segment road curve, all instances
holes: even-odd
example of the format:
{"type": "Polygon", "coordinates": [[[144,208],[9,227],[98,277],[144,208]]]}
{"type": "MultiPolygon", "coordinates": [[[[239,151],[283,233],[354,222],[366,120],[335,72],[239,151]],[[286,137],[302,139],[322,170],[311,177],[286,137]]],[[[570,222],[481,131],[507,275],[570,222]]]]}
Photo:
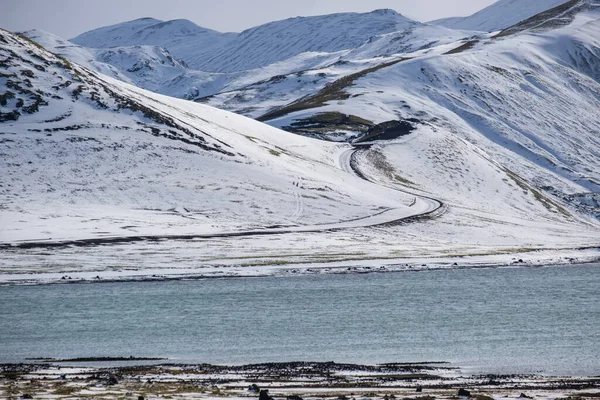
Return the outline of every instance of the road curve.
{"type": "MultiPolygon", "coordinates": [[[[339,166],[343,171],[354,174],[358,177],[374,184],[384,186],[390,189],[414,196],[414,200],[410,207],[412,215],[404,216],[400,216],[396,219],[390,220],[386,223],[375,226],[392,224],[409,221],[413,222],[418,220],[419,218],[428,217],[437,212],[444,209],[444,203],[434,198],[416,194],[407,190],[394,186],[381,184],[370,179],[358,168],[358,162],[355,156],[361,151],[367,151],[372,145],[357,145],[352,148],[342,152],[339,158],[339,166]]],[[[390,217],[394,214],[391,213],[387,215],[390,217]]]]}
{"type": "MultiPolygon", "coordinates": [[[[414,201],[409,207],[391,208],[363,218],[325,224],[298,226],[264,228],[254,230],[228,231],[206,234],[174,235],[146,235],[103,237],[99,238],[47,241],[26,241],[11,243],[0,243],[0,248],[46,248],[72,246],[85,246],[104,245],[145,241],[210,239],[217,238],[279,235],[297,233],[313,233],[331,231],[336,231],[355,228],[366,228],[390,225],[402,222],[415,221],[424,216],[428,216],[442,208],[443,204],[435,199],[417,195],[397,188],[385,185],[387,188],[409,194],[414,196],[414,201]]],[[[342,170],[355,175],[374,184],[380,185],[380,183],[371,181],[357,169],[355,155],[361,148],[354,148],[344,151],[339,158],[339,166],[342,170]]]]}

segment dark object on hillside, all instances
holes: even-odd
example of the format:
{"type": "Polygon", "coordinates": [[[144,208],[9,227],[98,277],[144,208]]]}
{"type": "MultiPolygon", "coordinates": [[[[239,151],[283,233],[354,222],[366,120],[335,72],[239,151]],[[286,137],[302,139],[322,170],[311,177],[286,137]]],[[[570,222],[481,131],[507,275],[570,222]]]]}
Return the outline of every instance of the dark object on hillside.
{"type": "Polygon", "coordinates": [[[29,394],[26,393],[22,395],[21,398],[24,399],[33,399],[33,396],[29,394]]]}
{"type": "Polygon", "coordinates": [[[290,395],[292,396],[287,396],[287,400],[303,400],[302,397],[301,397],[297,395],[290,395]]]}
{"type": "Polygon", "coordinates": [[[416,129],[414,124],[421,122],[416,119],[409,119],[407,120],[389,121],[381,123],[370,128],[368,132],[363,136],[355,140],[353,143],[358,143],[376,140],[392,140],[409,134],[416,129]]]}
{"type": "Polygon", "coordinates": [[[260,391],[259,385],[253,384],[249,386],[248,391],[254,393],[259,393],[260,391]]]}
{"type": "Polygon", "coordinates": [[[145,397],[141,395],[139,397],[138,395],[138,400],[145,400],[145,397]]]}
{"type": "Polygon", "coordinates": [[[457,396],[460,397],[465,397],[469,398],[471,397],[471,393],[468,391],[462,388],[460,389],[459,390],[457,396]]]}
{"type": "Polygon", "coordinates": [[[264,389],[262,390],[260,390],[259,399],[260,400],[273,400],[273,398],[268,394],[268,390],[264,389]]]}
{"type": "Polygon", "coordinates": [[[110,375],[108,379],[106,384],[110,386],[111,385],[115,385],[119,383],[117,377],[113,375],[110,375]]]}
{"type": "Polygon", "coordinates": [[[524,393],[521,393],[519,397],[521,398],[532,399],[534,398],[530,396],[529,396],[524,393]]]}
{"type": "Polygon", "coordinates": [[[423,387],[422,386],[419,386],[416,388],[416,392],[421,393],[423,391],[423,387]]]}

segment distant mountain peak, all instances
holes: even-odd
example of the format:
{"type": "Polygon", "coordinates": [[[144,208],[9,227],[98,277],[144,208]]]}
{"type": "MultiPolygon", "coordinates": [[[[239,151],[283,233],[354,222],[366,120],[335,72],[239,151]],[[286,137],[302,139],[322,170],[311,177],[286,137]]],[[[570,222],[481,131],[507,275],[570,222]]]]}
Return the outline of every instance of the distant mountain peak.
{"type": "Polygon", "coordinates": [[[377,9],[371,12],[372,14],[387,15],[402,15],[396,11],[392,9],[386,8],[382,9],[377,9]]]}
{"type": "Polygon", "coordinates": [[[380,9],[365,13],[341,13],[317,16],[299,17],[270,22],[238,33],[222,33],[201,27],[186,19],[159,21],[152,19],[137,20],[98,29],[80,35],[70,41],[79,45],[96,49],[142,45],[151,45],[166,48],[176,59],[185,61],[191,68],[207,72],[235,72],[258,68],[308,52],[335,52],[359,47],[375,36],[399,31],[421,24],[390,9],[380,9]]]}

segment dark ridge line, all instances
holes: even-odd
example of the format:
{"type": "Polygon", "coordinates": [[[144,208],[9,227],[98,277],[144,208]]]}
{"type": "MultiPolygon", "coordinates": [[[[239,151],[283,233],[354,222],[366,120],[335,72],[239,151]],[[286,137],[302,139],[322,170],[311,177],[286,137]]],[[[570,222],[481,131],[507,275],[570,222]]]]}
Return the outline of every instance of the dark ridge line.
{"type": "MultiPolygon", "coordinates": [[[[506,28],[491,38],[495,39],[525,32],[529,30],[538,28],[542,29],[552,27],[547,25],[554,19],[564,17],[572,17],[572,14],[580,11],[584,11],[586,7],[596,5],[584,0],[571,0],[552,8],[546,10],[506,28]]],[[[572,23],[572,18],[568,21],[572,23]]]]}
{"type": "Polygon", "coordinates": [[[322,106],[329,101],[338,100],[346,100],[350,95],[344,90],[354,85],[355,81],[369,74],[377,71],[411,59],[411,57],[400,57],[362,70],[342,77],[328,84],[322,89],[316,93],[307,95],[288,104],[274,109],[256,118],[257,121],[264,122],[270,121],[290,114],[296,112],[317,108],[322,106]]]}
{"type": "Polygon", "coordinates": [[[329,228],[327,229],[316,229],[297,232],[289,230],[273,231],[266,230],[262,231],[248,231],[208,234],[172,235],[140,235],[116,237],[81,239],[50,242],[28,242],[8,244],[6,243],[0,244],[0,250],[11,249],[53,248],[66,247],[81,247],[140,242],[144,241],[151,242],[156,242],[166,240],[185,240],[208,239],[238,237],[280,235],[294,233],[314,233],[319,232],[334,231],[342,228],[329,228]]]}

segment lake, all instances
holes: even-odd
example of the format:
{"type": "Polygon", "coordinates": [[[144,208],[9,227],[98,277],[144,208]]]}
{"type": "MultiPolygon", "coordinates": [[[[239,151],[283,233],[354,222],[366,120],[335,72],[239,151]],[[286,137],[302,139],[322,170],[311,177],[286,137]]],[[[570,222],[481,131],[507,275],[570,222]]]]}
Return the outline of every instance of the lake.
{"type": "Polygon", "coordinates": [[[363,363],[447,361],[469,373],[539,373],[555,375],[600,375],[600,264],[562,267],[469,269],[372,274],[322,275],[279,278],[275,277],[181,281],[79,284],[0,287],[0,362],[20,362],[33,357],[168,357],[168,362],[234,364],[283,361],[329,361],[363,363]]]}

